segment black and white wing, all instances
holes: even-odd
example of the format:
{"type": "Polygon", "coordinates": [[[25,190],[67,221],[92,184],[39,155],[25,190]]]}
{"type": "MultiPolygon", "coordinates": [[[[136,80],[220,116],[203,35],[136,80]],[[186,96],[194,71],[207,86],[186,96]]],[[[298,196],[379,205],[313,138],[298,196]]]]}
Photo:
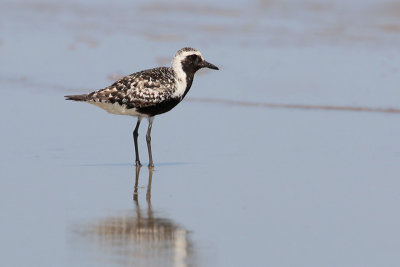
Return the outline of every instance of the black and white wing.
{"type": "Polygon", "coordinates": [[[173,92],[176,85],[172,69],[165,67],[156,68],[142,71],[123,77],[110,86],[100,90],[98,90],[86,95],[83,101],[105,103],[110,103],[112,104],[117,103],[126,106],[126,108],[143,108],[154,105],[168,99],[173,92]]]}

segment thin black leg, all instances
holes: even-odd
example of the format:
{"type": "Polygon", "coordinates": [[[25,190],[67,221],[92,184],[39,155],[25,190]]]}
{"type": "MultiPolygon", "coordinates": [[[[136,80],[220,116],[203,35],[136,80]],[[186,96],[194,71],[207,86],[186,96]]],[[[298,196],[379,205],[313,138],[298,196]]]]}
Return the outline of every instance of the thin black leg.
{"type": "Polygon", "coordinates": [[[133,136],[135,148],[135,153],[136,161],[135,159],[136,166],[141,166],[140,160],[139,160],[138,143],[137,138],[138,140],[138,130],[140,125],[141,119],[141,117],[138,117],[137,123],[135,128],[133,132],[133,136]]]}
{"type": "Polygon", "coordinates": [[[151,140],[151,133],[152,125],[154,118],[155,117],[149,117],[149,123],[147,132],[146,136],[146,140],[148,149],[149,159],[149,168],[154,168],[153,160],[152,157],[151,140]]]}

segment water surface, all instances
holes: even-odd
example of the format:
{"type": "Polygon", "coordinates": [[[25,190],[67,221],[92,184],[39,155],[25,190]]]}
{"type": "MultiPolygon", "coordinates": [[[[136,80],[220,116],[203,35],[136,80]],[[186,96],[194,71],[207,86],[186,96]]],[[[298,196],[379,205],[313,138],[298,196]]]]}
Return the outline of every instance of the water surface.
{"type": "MultiPolygon", "coordinates": [[[[1,263],[6,266],[284,266],[398,266],[400,243],[398,202],[399,120],[399,5],[389,1],[300,1],[295,3],[280,1],[195,2],[142,2],[118,1],[112,4],[105,1],[69,1],[6,1],[0,11],[0,87],[2,92],[0,154],[1,263]],[[155,172],[142,167],[139,174],[133,164],[134,156],[132,132],[136,122],[134,118],[111,115],[91,105],[64,101],[63,96],[102,88],[120,76],[158,65],[168,65],[175,51],[187,45],[199,48],[206,59],[220,67],[220,71],[200,71],[186,100],[170,112],[155,119],[152,136],[155,172]]],[[[141,161],[147,163],[144,122],[139,137],[141,161]]]]}

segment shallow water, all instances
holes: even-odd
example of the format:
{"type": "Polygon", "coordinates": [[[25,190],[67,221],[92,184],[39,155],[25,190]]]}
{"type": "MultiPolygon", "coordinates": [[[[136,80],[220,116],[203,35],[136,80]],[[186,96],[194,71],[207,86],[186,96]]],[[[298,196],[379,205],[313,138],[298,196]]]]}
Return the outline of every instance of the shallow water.
{"type": "MultiPolygon", "coordinates": [[[[3,102],[1,106],[0,205],[1,263],[6,266],[262,266],[398,266],[400,262],[399,201],[398,163],[400,159],[399,136],[399,32],[398,5],[390,1],[299,1],[293,5],[285,1],[238,1],[233,4],[206,2],[195,4],[120,1],[113,4],[106,2],[5,2],[0,12],[0,80],[3,102]],[[138,175],[133,163],[134,157],[132,131],[135,125],[135,118],[111,115],[90,105],[64,101],[63,95],[86,92],[109,85],[115,77],[158,65],[168,64],[176,50],[189,44],[201,50],[206,59],[220,67],[220,71],[200,71],[186,100],[172,111],[155,119],[152,134],[153,155],[156,167],[153,173],[143,166],[138,175]]],[[[141,161],[147,163],[144,122],[139,135],[141,161]]]]}

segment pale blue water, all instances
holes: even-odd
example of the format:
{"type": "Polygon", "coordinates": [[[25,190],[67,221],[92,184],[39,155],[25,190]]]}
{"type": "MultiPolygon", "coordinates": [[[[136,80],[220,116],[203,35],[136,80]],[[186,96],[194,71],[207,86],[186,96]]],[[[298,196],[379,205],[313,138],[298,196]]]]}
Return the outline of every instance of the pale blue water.
{"type": "MultiPolygon", "coordinates": [[[[400,158],[398,113],[387,113],[346,111],[346,107],[381,108],[399,108],[399,32],[398,5],[387,1],[300,1],[293,3],[284,1],[194,2],[114,2],[4,2],[0,11],[0,86],[2,95],[0,153],[0,237],[0,265],[9,266],[394,266],[399,266],[400,232],[398,163],[400,158]],[[83,93],[109,85],[113,77],[160,65],[168,65],[175,51],[187,45],[199,48],[206,59],[220,67],[220,71],[199,72],[188,96],[194,101],[185,101],[172,111],[155,119],[152,135],[153,155],[156,166],[149,191],[147,167],[141,168],[137,201],[133,200],[135,173],[132,134],[135,118],[111,115],[91,105],[64,101],[63,96],[72,93],[83,93]],[[309,110],[252,106],[251,103],[293,104],[309,106],[309,110]],[[251,105],[227,105],[217,102],[197,101],[206,98],[213,100],[246,101],[251,105]],[[314,110],[315,106],[344,106],[344,111],[314,110]]],[[[139,138],[141,159],[146,164],[145,129],[147,125],[143,123],[139,138]]]]}

